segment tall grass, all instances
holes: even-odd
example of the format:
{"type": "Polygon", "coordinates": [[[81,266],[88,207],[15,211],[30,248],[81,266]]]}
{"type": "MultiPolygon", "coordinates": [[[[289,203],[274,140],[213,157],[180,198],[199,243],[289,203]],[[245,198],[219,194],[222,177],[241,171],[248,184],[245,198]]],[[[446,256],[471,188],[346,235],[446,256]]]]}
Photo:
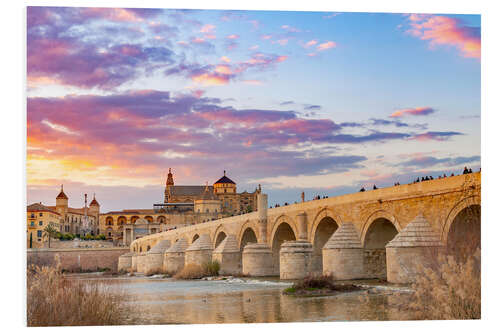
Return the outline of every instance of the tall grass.
{"type": "Polygon", "coordinates": [[[418,276],[413,286],[415,292],[408,307],[412,311],[416,319],[481,319],[481,278],[480,249],[478,248],[475,253],[463,261],[457,260],[455,256],[449,255],[441,255],[438,260],[440,264],[437,269],[427,268],[423,268],[424,273],[418,276]]]}
{"type": "Polygon", "coordinates": [[[193,264],[189,264],[185,266],[178,272],[174,276],[174,278],[179,279],[197,279],[205,277],[214,276],[218,275],[220,269],[220,265],[218,261],[211,261],[202,265],[193,264]]]}
{"type": "Polygon", "coordinates": [[[124,305],[124,299],[123,295],[111,293],[98,283],[69,280],[61,273],[60,267],[47,267],[29,266],[27,276],[27,326],[78,326],[101,325],[117,325],[123,321],[126,309],[124,305]]]}

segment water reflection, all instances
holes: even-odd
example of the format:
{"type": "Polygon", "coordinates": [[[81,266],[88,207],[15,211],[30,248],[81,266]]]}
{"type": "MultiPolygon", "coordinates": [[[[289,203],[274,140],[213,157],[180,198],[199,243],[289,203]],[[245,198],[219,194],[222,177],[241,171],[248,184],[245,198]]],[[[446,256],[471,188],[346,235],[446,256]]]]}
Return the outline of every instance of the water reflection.
{"type": "MultiPolygon", "coordinates": [[[[362,291],[333,296],[311,297],[293,297],[280,294],[289,284],[271,281],[255,280],[242,280],[230,283],[223,281],[179,281],[168,279],[155,279],[136,277],[114,278],[95,277],[91,279],[101,282],[113,291],[125,293],[130,307],[129,315],[124,324],[170,324],[237,323],[307,322],[322,321],[375,320],[392,320],[411,319],[410,316],[402,317],[400,312],[396,312],[396,297],[403,297],[389,294],[370,294],[366,295],[362,291]],[[359,297],[366,297],[368,301],[362,303],[359,297]]],[[[90,278],[79,276],[78,278],[90,278]]]]}

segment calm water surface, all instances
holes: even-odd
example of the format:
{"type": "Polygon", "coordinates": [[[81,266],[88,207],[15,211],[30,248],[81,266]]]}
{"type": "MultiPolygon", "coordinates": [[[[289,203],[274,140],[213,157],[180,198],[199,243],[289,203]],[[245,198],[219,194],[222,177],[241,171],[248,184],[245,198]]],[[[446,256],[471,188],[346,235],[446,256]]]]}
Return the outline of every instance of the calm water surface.
{"type": "Polygon", "coordinates": [[[292,285],[275,279],[259,279],[251,278],[216,281],[206,281],[200,280],[182,281],[165,278],[141,277],[109,277],[87,274],[78,274],[70,278],[97,281],[113,292],[124,293],[130,310],[124,324],[191,324],[214,323],[256,323],[367,320],[391,320],[412,319],[410,314],[395,313],[395,303],[408,296],[395,294],[398,289],[383,287],[369,293],[364,291],[345,293],[334,296],[308,297],[298,297],[282,295],[282,290],[292,285]],[[367,301],[362,302],[359,297],[367,297],[367,301]]]}

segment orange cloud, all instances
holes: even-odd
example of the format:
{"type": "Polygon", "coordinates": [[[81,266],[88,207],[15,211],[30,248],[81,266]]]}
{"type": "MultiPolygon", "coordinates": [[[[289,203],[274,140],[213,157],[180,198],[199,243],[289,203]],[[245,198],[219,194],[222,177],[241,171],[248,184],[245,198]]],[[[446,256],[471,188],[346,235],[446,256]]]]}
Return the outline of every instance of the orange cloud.
{"type": "Polygon", "coordinates": [[[428,15],[411,14],[408,18],[411,28],[407,32],[420,39],[429,41],[432,48],[438,45],[449,45],[455,47],[460,50],[463,57],[470,58],[480,58],[481,54],[481,50],[480,29],[472,27],[464,26],[462,22],[458,19],[444,16],[428,15]]]}
{"type": "Polygon", "coordinates": [[[216,73],[229,75],[233,74],[230,67],[226,65],[218,65],[217,67],[216,65],[215,71],[216,73]]]}
{"type": "Polygon", "coordinates": [[[411,115],[418,116],[427,115],[435,112],[434,108],[428,107],[418,107],[416,108],[402,109],[394,112],[389,116],[393,118],[402,117],[407,115],[411,115]]]}
{"type": "Polygon", "coordinates": [[[199,74],[201,75],[192,76],[191,79],[196,82],[205,85],[224,85],[228,83],[229,82],[229,78],[227,77],[209,73],[199,74]]]}
{"type": "Polygon", "coordinates": [[[311,40],[309,41],[305,44],[306,49],[307,48],[315,45],[319,42],[316,40],[311,40]]]}

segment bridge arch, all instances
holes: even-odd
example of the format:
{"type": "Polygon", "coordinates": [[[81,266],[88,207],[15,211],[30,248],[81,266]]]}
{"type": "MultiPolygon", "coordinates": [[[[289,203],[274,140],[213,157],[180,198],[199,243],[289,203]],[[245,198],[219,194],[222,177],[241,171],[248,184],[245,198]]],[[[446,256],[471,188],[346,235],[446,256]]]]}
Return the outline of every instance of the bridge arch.
{"type": "Polygon", "coordinates": [[[242,226],[240,229],[240,232],[238,236],[239,247],[241,251],[242,251],[244,247],[247,243],[251,243],[253,242],[257,243],[259,238],[258,229],[256,223],[251,221],[247,220],[242,226]]]}
{"type": "Polygon", "coordinates": [[[441,237],[442,241],[446,244],[450,229],[455,219],[460,212],[465,209],[472,206],[481,206],[481,200],[479,196],[475,195],[463,199],[456,204],[450,211],[447,216],[441,233],[441,237]]]}
{"type": "Polygon", "coordinates": [[[366,240],[366,236],[368,231],[374,222],[381,219],[384,219],[390,222],[395,228],[398,234],[402,229],[400,225],[395,216],[391,213],[385,210],[377,210],[373,212],[366,218],[362,228],[360,237],[361,239],[361,243],[364,247],[366,240]]]}
{"type": "Polygon", "coordinates": [[[371,213],[364,224],[361,239],[364,250],[364,262],[365,276],[368,278],[376,278],[387,279],[386,249],[385,247],[402,229],[393,214],[383,210],[379,210],[371,213]]]}
{"type": "Polygon", "coordinates": [[[285,215],[280,215],[275,221],[271,235],[270,239],[272,252],[273,262],[273,275],[280,275],[280,253],[281,245],[286,241],[291,241],[296,240],[298,236],[298,232],[297,227],[293,219],[285,215]]]}
{"type": "Polygon", "coordinates": [[[466,260],[469,256],[473,254],[476,249],[481,247],[481,204],[479,196],[469,196],[456,204],[451,210],[446,219],[442,233],[442,239],[448,250],[457,260],[462,261],[466,260]]]}
{"type": "Polygon", "coordinates": [[[339,227],[341,223],[340,221],[340,217],[328,208],[324,208],[318,212],[312,225],[311,230],[309,237],[311,244],[312,242],[313,247],[312,270],[317,273],[323,273],[323,261],[322,250],[324,246],[333,234],[339,227]]]}
{"type": "Polygon", "coordinates": [[[221,230],[217,233],[217,236],[213,238],[214,242],[214,244],[213,248],[216,249],[222,242],[227,236],[227,233],[225,231],[221,230]]]}
{"type": "Polygon", "coordinates": [[[199,237],[199,233],[198,235],[197,233],[193,235],[191,239],[191,244],[193,244],[199,237]]]}
{"type": "Polygon", "coordinates": [[[339,227],[342,223],[342,221],[341,216],[337,214],[330,208],[325,207],[325,208],[320,209],[316,214],[308,231],[309,231],[308,236],[309,241],[312,243],[314,242],[314,236],[318,227],[318,226],[322,221],[324,218],[329,217],[334,220],[337,224],[339,227]]]}

